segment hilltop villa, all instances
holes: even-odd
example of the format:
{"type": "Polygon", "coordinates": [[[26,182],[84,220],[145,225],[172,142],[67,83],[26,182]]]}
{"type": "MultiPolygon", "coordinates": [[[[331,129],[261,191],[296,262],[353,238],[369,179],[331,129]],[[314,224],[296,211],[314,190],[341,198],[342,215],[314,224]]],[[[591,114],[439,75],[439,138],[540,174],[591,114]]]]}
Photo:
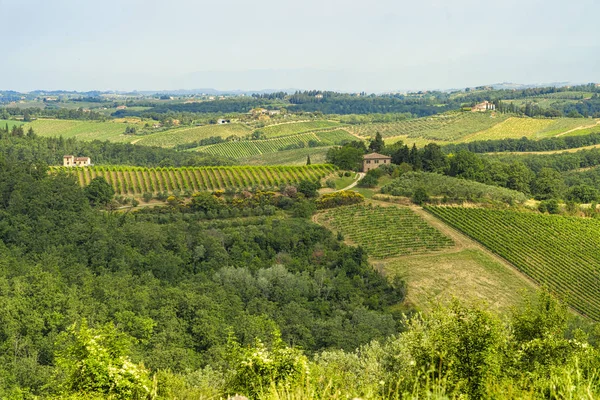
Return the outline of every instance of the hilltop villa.
{"type": "Polygon", "coordinates": [[[471,111],[476,112],[482,112],[495,110],[495,104],[492,103],[487,101],[484,101],[484,102],[477,104],[471,108],[471,111]]]}
{"type": "Polygon", "coordinates": [[[63,166],[68,167],[82,167],[91,166],[91,159],[88,157],[75,157],[72,155],[65,155],[63,158],[63,166]]]}
{"type": "Polygon", "coordinates": [[[383,155],[376,153],[371,153],[363,156],[363,172],[367,172],[370,170],[375,169],[384,164],[391,164],[391,157],[383,155]]]}

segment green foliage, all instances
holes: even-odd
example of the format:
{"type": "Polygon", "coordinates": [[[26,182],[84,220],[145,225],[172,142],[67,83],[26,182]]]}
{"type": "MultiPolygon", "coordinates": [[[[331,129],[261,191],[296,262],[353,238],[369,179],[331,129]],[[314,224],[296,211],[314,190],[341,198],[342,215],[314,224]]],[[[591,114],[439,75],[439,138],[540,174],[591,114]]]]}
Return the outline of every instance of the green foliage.
{"type": "Polygon", "coordinates": [[[320,187],[320,183],[317,181],[312,181],[304,179],[299,182],[296,186],[297,189],[299,193],[301,193],[308,198],[313,198],[318,196],[318,192],[317,191],[320,187]]]}
{"type": "Polygon", "coordinates": [[[560,213],[560,209],[558,201],[555,199],[551,199],[547,200],[541,201],[538,207],[538,210],[543,213],[555,214],[559,214],[560,213]]]}
{"type": "Polygon", "coordinates": [[[308,370],[308,359],[298,350],[285,345],[277,332],[269,347],[257,338],[253,347],[244,348],[234,341],[228,344],[234,370],[232,376],[227,384],[227,391],[232,394],[239,393],[254,398],[268,391],[273,384],[280,389],[292,387],[299,384],[308,370]]]}
{"type": "Polygon", "coordinates": [[[89,328],[85,319],[77,326],[73,324],[61,337],[56,362],[59,373],[58,380],[62,379],[60,389],[62,394],[76,393],[93,395],[100,394],[119,399],[145,399],[151,397],[152,383],[148,375],[148,371],[141,365],[133,363],[128,356],[130,341],[126,336],[118,332],[112,324],[105,325],[98,329],[89,328]]]}
{"type": "Polygon", "coordinates": [[[417,187],[414,191],[414,192],[411,199],[413,203],[420,205],[430,200],[429,196],[425,188],[421,187],[417,187]]]}
{"type": "Polygon", "coordinates": [[[599,194],[598,190],[591,186],[587,185],[578,185],[570,188],[566,196],[567,199],[575,202],[582,203],[591,203],[597,201],[599,198],[599,194]]]}
{"type": "Polygon", "coordinates": [[[89,201],[92,206],[105,206],[114,198],[115,192],[113,188],[103,177],[99,176],[91,180],[90,182],[84,189],[85,194],[89,201]]]}
{"type": "Polygon", "coordinates": [[[362,169],[363,155],[365,154],[365,150],[350,144],[348,144],[341,147],[329,149],[326,156],[327,162],[343,170],[348,170],[359,171],[362,169]]]}

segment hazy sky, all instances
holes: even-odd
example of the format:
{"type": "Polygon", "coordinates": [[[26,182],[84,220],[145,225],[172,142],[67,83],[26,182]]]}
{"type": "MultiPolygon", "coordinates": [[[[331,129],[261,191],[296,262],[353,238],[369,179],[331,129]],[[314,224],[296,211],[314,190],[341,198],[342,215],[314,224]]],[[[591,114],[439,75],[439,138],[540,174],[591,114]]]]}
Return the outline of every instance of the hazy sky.
{"type": "Polygon", "coordinates": [[[124,0],[116,1],[68,0],[0,0],[0,46],[3,56],[0,65],[0,89],[135,90],[213,88],[222,90],[279,88],[324,89],[373,92],[406,89],[465,87],[506,81],[524,83],[600,81],[600,0],[506,0],[494,1],[472,0],[292,0],[212,0],[124,0]]]}

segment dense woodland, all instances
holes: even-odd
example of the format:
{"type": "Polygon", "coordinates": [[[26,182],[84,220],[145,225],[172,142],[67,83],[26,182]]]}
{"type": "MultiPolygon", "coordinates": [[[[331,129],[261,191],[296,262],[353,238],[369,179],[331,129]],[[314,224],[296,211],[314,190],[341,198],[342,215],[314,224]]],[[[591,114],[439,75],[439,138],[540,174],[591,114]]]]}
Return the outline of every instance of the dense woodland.
{"type": "MultiPolygon", "coordinates": [[[[404,290],[400,282],[394,287],[368,265],[365,253],[359,248],[349,248],[325,229],[304,219],[292,218],[284,211],[278,216],[252,219],[241,223],[201,224],[207,203],[198,199],[185,212],[176,208],[134,213],[111,213],[94,209],[90,204],[92,193],[80,187],[70,175],[48,175],[44,168],[4,159],[0,160],[0,298],[0,397],[22,394],[50,394],[59,388],[52,383],[56,378],[61,338],[72,324],[86,323],[97,328],[111,322],[130,342],[132,359],[153,370],[169,370],[175,373],[199,369],[209,364],[216,366],[227,362],[228,334],[243,345],[254,344],[257,338],[271,344],[274,332],[280,332],[285,344],[298,346],[308,353],[328,348],[353,349],[374,339],[381,339],[399,331],[399,316],[388,312],[388,306],[402,302],[404,290]]],[[[291,197],[282,207],[291,208],[297,199],[291,197]]]]}

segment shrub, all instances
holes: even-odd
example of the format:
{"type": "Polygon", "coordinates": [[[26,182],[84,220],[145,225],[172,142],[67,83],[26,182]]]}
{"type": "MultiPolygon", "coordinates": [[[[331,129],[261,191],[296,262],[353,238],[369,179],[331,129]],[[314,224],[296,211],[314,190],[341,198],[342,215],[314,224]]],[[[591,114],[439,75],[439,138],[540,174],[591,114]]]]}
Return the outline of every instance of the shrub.
{"type": "Polygon", "coordinates": [[[315,201],[316,205],[318,209],[325,209],[339,206],[346,205],[356,204],[364,202],[364,197],[359,193],[349,190],[345,190],[337,192],[325,194],[315,201]]]}

